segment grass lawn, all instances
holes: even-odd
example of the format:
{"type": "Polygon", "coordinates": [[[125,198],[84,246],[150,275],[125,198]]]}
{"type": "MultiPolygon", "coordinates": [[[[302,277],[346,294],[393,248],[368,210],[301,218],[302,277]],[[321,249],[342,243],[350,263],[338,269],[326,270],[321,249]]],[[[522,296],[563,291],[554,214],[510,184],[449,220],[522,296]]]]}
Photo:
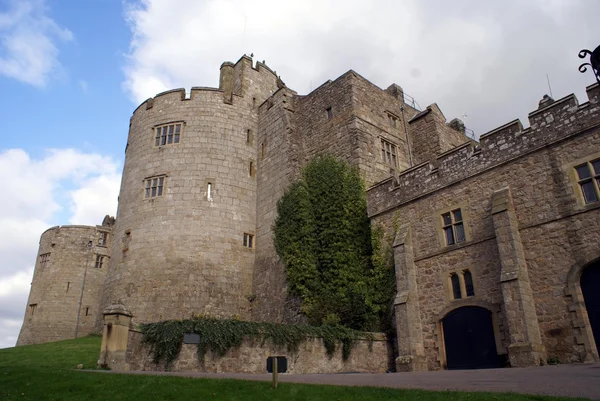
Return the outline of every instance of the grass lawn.
{"type": "Polygon", "coordinates": [[[0,401],[17,400],[65,400],[132,400],[140,401],[161,400],[237,400],[242,401],[265,400],[297,400],[326,401],[349,400],[355,401],[370,400],[515,400],[561,400],[561,398],[507,394],[451,392],[439,392],[361,387],[342,387],[281,383],[278,389],[271,389],[270,383],[223,379],[217,380],[93,373],[74,370],[79,362],[86,368],[95,368],[100,346],[100,337],[87,337],[79,339],[0,350],[0,401]]]}

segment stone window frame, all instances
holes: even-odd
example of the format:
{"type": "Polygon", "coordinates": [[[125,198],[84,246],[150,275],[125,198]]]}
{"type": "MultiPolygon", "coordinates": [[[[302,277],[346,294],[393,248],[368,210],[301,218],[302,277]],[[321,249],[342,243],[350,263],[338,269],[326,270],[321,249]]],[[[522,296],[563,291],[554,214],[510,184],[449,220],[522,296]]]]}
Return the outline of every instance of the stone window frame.
{"type": "Polygon", "coordinates": [[[582,209],[590,207],[597,207],[600,203],[600,171],[598,174],[594,174],[592,162],[600,162],[600,152],[597,152],[575,160],[563,165],[563,169],[566,171],[574,194],[576,199],[577,206],[582,209]],[[594,187],[594,190],[597,200],[590,202],[586,202],[581,183],[583,181],[591,181],[594,187]],[[576,168],[586,164],[590,170],[589,170],[592,174],[590,178],[580,179],[577,172],[576,168]]]}
{"type": "Polygon", "coordinates": [[[398,151],[399,147],[393,142],[383,137],[379,137],[379,144],[378,144],[380,151],[381,162],[394,169],[398,169],[398,151]]]}
{"type": "Polygon", "coordinates": [[[445,288],[447,302],[452,303],[469,299],[478,299],[479,291],[476,289],[480,288],[477,269],[473,267],[469,266],[455,269],[441,273],[442,277],[441,278],[445,288]],[[471,277],[472,291],[472,295],[470,295],[466,284],[465,275],[466,273],[470,273],[471,277]],[[455,288],[452,279],[453,277],[457,277],[459,287],[460,297],[455,297],[455,288]]]}
{"type": "Polygon", "coordinates": [[[94,267],[97,269],[102,269],[102,268],[105,263],[104,258],[105,260],[106,256],[100,254],[96,254],[95,263],[94,267]]]}
{"type": "Polygon", "coordinates": [[[254,141],[254,135],[252,130],[251,129],[247,129],[246,132],[246,144],[249,145],[253,145],[254,141]]]}
{"type": "Polygon", "coordinates": [[[397,129],[400,121],[400,117],[388,111],[386,111],[387,117],[388,117],[388,121],[390,128],[397,129]]]}
{"type": "Polygon", "coordinates": [[[248,168],[248,177],[253,178],[256,176],[256,163],[254,159],[250,159],[249,161],[248,168]]]}
{"type": "Polygon", "coordinates": [[[469,208],[467,203],[460,203],[453,206],[438,210],[434,214],[435,227],[437,232],[440,245],[443,249],[449,249],[461,247],[469,243],[472,239],[472,234],[469,222],[471,221],[469,208]],[[456,242],[450,245],[447,244],[446,235],[444,230],[445,226],[442,216],[448,213],[451,213],[456,210],[460,210],[461,214],[465,240],[460,242],[456,242]]]}
{"type": "Polygon", "coordinates": [[[254,249],[256,244],[255,241],[255,235],[251,233],[246,233],[245,231],[243,234],[243,239],[242,244],[244,248],[253,249],[254,249]]]}
{"type": "Polygon", "coordinates": [[[98,243],[97,245],[101,247],[107,247],[109,236],[109,232],[107,231],[103,231],[99,230],[98,233],[99,238],[98,239],[98,243]]]}
{"type": "Polygon", "coordinates": [[[122,243],[122,252],[125,252],[129,250],[129,248],[131,241],[132,237],[132,233],[131,229],[126,229],[123,234],[122,243]]]}
{"type": "Polygon", "coordinates": [[[44,269],[47,268],[50,261],[50,257],[51,253],[49,252],[45,252],[47,253],[40,254],[39,257],[39,267],[40,269],[44,269]]]}
{"type": "Polygon", "coordinates": [[[30,316],[32,316],[34,315],[38,305],[37,303],[31,303],[33,304],[29,304],[29,310],[30,316]]]}
{"type": "Polygon", "coordinates": [[[144,200],[152,200],[157,198],[161,198],[164,194],[166,190],[167,182],[167,174],[161,174],[159,175],[151,176],[144,178],[143,182],[142,195],[144,200]],[[152,195],[152,190],[156,187],[156,195],[152,195]],[[156,180],[157,185],[154,187],[154,180],[156,180]]]}
{"type": "Polygon", "coordinates": [[[212,178],[208,178],[205,180],[205,184],[204,186],[206,190],[205,193],[205,199],[210,202],[214,201],[214,199],[216,188],[216,180],[212,178]]]}
{"type": "Polygon", "coordinates": [[[332,106],[329,106],[325,108],[326,113],[328,121],[332,119],[334,114],[333,115],[333,110],[332,106]]]}
{"type": "Polygon", "coordinates": [[[176,145],[182,142],[185,123],[185,121],[179,120],[156,125],[153,128],[153,132],[154,148],[160,148],[164,146],[176,145]],[[177,126],[180,126],[178,134],[176,131],[177,126]],[[173,132],[170,132],[170,126],[174,127],[173,128],[173,132]],[[172,141],[168,142],[171,137],[172,141]]]}

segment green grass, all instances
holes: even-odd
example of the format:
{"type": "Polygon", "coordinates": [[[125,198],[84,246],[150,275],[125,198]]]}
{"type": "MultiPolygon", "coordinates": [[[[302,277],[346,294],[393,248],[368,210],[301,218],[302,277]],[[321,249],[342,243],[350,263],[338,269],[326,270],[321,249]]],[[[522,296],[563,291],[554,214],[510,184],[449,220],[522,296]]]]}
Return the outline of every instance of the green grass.
{"type": "Polygon", "coordinates": [[[339,387],[281,383],[278,389],[272,389],[269,382],[256,382],[226,379],[218,380],[157,376],[144,376],[86,372],[74,369],[80,362],[86,368],[94,368],[100,347],[100,337],[88,337],[79,339],[0,350],[0,401],[17,400],[53,400],[57,401],[80,400],[129,400],[133,401],[168,400],[232,400],[246,401],[261,400],[300,400],[323,401],[350,400],[354,401],[373,400],[471,400],[534,400],[538,401],[551,400],[558,401],[562,398],[506,394],[451,392],[438,392],[361,387],[339,387]]]}

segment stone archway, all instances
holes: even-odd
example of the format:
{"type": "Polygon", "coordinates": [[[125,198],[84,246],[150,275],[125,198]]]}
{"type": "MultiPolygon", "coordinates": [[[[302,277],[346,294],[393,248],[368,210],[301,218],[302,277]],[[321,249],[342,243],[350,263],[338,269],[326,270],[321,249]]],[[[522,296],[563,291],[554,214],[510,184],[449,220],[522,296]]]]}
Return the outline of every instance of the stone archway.
{"type": "MultiPolygon", "coordinates": [[[[438,360],[443,368],[451,369],[497,367],[503,365],[502,361],[506,358],[507,350],[502,346],[503,334],[499,329],[501,320],[500,311],[500,305],[496,304],[492,304],[481,300],[473,299],[465,299],[453,302],[437,314],[433,319],[435,326],[435,345],[438,351],[438,360]],[[448,340],[453,341],[445,336],[449,333],[444,331],[444,323],[458,325],[455,329],[462,330],[472,329],[477,330],[477,328],[469,325],[469,320],[476,319],[488,319],[487,324],[487,333],[482,333],[483,336],[491,337],[491,343],[483,344],[478,344],[480,355],[484,348],[488,347],[488,351],[496,356],[496,362],[478,365],[473,363],[471,366],[457,366],[455,357],[457,349],[450,350],[446,347],[454,347],[458,344],[447,343],[448,340]],[[451,360],[447,359],[449,355],[451,360]]],[[[486,331],[485,327],[479,330],[486,331]]]]}
{"type": "Polygon", "coordinates": [[[580,285],[588,317],[589,323],[596,346],[596,352],[600,354],[600,349],[598,348],[600,345],[600,261],[596,261],[596,262],[586,267],[582,272],[580,280],[580,285]]]}
{"type": "Polygon", "coordinates": [[[579,262],[572,266],[567,277],[567,286],[565,292],[572,323],[575,333],[575,342],[583,348],[580,356],[581,362],[593,362],[599,360],[599,353],[590,321],[587,311],[584,295],[581,288],[582,274],[589,268],[595,269],[600,263],[600,252],[596,252],[591,255],[585,253],[581,255],[581,259],[587,260],[589,262],[579,262]]]}

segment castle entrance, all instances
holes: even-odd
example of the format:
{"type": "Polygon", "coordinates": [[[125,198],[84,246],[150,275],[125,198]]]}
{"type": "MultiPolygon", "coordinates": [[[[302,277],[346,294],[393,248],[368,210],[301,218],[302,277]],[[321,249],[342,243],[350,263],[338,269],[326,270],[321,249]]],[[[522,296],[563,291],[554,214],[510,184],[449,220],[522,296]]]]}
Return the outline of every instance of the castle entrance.
{"type": "Polygon", "coordinates": [[[600,261],[598,261],[583,270],[580,281],[581,288],[583,295],[587,312],[594,338],[598,352],[600,353],[600,261]]]}
{"type": "Polygon", "coordinates": [[[476,306],[465,306],[452,311],[442,319],[442,326],[444,337],[447,369],[471,369],[496,368],[501,366],[496,347],[491,312],[484,308],[476,306]]]}

